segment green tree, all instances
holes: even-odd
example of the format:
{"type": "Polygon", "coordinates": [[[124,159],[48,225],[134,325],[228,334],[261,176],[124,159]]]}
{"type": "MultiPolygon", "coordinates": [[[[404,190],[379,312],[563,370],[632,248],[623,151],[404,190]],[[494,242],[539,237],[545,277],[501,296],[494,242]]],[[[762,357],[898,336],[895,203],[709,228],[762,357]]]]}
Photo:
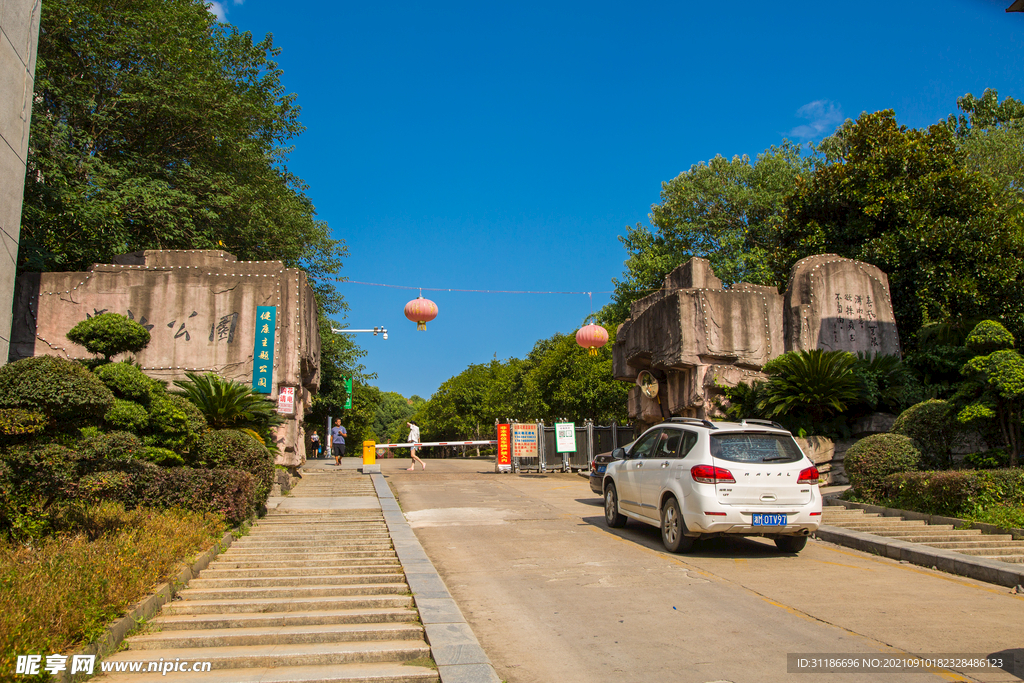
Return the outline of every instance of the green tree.
{"type": "Polygon", "coordinates": [[[94,262],[109,263],[114,255],[141,249],[225,249],[246,260],[282,260],[290,266],[302,265],[315,276],[336,272],[345,250],[316,217],[302,181],[286,170],[287,144],[303,130],[294,96],[285,93],[274,58],[279,52],[269,36],[256,43],[250,34],[217,22],[201,0],[53,0],[42,8],[19,264],[20,271],[82,270],[94,262]]]}
{"type": "Polygon", "coordinates": [[[1024,358],[1013,348],[1015,341],[1006,329],[992,321],[982,321],[967,338],[967,348],[977,354],[963,366],[962,373],[966,379],[953,399],[959,410],[956,417],[961,423],[974,427],[994,423],[1000,437],[1010,454],[1010,466],[1016,466],[1024,444],[1021,423],[1024,412],[1024,358]]]}
{"type": "Polygon", "coordinates": [[[798,259],[817,253],[833,253],[874,264],[888,274],[897,324],[904,339],[911,338],[922,325],[932,322],[952,323],[981,316],[999,319],[1012,329],[1019,328],[1024,310],[1024,294],[1016,283],[1023,273],[1024,235],[1015,212],[999,202],[991,181],[968,163],[955,132],[948,125],[936,124],[925,130],[911,130],[898,124],[891,109],[863,115],[855,122],[848,122],[818,147],[823,159],[811,178],[797,182],[797,191],[786,200],[787,221],[770,226],[759,242],[774,247],[768,250],[776,278],[781,281],[798,259]]]}
{"type": "Polygon", "coordinates": [[[627,228],[627,235],[619,238],[627,250],[626,270],[621,280],[614,280],[615,292],[612,303],[601,313],[602,322],[613,326],[628,317],[630,302],[660,288],[666,274],[692,257],[709,258],[716,274],[727,284],[743,281],[759,284],[780,284],[768,266],[768,251],[773,245],[757,241],[755,237],[772,233],[766,227],[782,221],[784,199],[795,189],[798,178],[810,175],[813,169],[813,158],[801,155],[799,146],[785,141],[778,147],[772,147],[758,156],[755,163],[745,155],[726,159],[719,155],[706,163],[702,162],[662,185],[661,203],[651,206],[650,220],[654,230],[638,225],[627,228]]]}
{"type": "Polygon", "coordinates": [[[783,416],[795,411],[809,415],[812,425],[819,424],[832,415],[843,412],[861,397],[862,390],[854,370],[858,358],[848,352],[815,349],[807,351],[788,352],[768,362],[763,369],[770,377],[766,389],[766,403],[771,417],[783,416]]]}

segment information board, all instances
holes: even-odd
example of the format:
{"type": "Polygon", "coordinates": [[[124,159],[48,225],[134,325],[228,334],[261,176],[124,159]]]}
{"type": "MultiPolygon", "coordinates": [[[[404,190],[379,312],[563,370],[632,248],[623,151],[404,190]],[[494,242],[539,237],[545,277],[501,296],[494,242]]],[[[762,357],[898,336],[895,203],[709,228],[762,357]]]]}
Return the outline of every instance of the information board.
{"type": "Polygon", "coordinates": [[[281,387],[279,393],[277,411],[279,414],[292,415],[294,412],[295,387],[281,387]]]}
{"type": "Polygon", "coordinates": [[[273,386],[272,380],[273,376],[275,332],[276,328],[276,306],[257,306],[253,360],[253,373],[252,388],[255,393],[271,394],[273,386]]]}
{"type": "Polygon", "coordinates": [[[516,423],[512,425],[512,455],[516,458],[535,458],[539,457],[538,444],[538,431],[536,423],[516,423]]]}
{"type": "Polygon", "coordinates": [[[556,443],[556,452],[560,453],[577,452],[575,424],[571,422],[564,422],[562,423],[555,423],[556,443]]]}

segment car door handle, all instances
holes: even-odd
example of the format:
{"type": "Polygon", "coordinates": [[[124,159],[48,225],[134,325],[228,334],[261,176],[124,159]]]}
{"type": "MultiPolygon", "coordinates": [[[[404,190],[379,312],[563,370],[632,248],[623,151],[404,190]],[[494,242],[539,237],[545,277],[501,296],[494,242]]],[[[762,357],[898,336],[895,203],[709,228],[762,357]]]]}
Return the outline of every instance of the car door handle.
{"type": "Polygon", "coordinates": [[[637,468],[641,468],[643,467],[643,463],[642,462],[638,462],[637,464],[637,468]]]}
{"type": "Polygon", "coordinates": [[[661,465],[662,468],[664,468],[668,467],[670,463],[666,459],[661,465]]]}

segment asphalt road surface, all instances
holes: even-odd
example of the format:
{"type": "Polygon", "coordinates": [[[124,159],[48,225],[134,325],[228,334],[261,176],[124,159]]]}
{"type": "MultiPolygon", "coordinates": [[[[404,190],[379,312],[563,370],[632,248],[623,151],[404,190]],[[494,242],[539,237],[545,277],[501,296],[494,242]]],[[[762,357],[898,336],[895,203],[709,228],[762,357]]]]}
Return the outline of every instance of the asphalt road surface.
{"type": "Polygon", "coordinates": [[[441,574],[499,674],[508,683],[813,682],[1022,681],[1003,669],[963,672],[955,667],[935,667],[922,673],[900,673],[889,668],[908,655],[1000,655],[1007,662],[1024,659],[1024,597],[1003,588],[812,540],[800,555],[783,555],[766,539],[715,539],[700,543],[691,555],[672,555],[663,550],[657,529],[632,522],[617,531],[604,526],[602,501],[579,474],[495,474],[491,462],[468,460],[427,460],[427,469],[405,472],[409,459],[378,460],[420,542],[441,574]],[[878,668],[857,673],[801,673],[788,669],[790,653],[806,655],[808,668],[826,658],[848,665],[854,653],[878,668]]]}

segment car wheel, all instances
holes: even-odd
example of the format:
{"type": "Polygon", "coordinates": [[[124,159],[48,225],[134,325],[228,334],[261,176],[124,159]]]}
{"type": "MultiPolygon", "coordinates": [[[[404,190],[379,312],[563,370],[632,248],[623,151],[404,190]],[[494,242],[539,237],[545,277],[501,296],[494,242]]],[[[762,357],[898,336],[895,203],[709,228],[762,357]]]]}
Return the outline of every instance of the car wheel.
{"type": "Polygon", "coordinates": [[[779,550],[789,553],[798,553],[806,547],[807,540],[807,536],[785,536],[776,538],[774,542],[779,550]]]}
{"type": "Polygon", "coordinates": [[[696,537],[685,536],[686,529],[677,500],[673,497],[668,499],[663,506],[661,528],[663,544],[669,552],[678,553],[688,552],[695,545],[696,537]]]}
{"type": "Polygon", "coordinates": [[[609,527],[618,528],[625,526],[627,518],[618,511],[617,502],[617,492],[614,484],[610,483],[605,491],[605,503],[604,505],[606,522],[609,527]]]}

